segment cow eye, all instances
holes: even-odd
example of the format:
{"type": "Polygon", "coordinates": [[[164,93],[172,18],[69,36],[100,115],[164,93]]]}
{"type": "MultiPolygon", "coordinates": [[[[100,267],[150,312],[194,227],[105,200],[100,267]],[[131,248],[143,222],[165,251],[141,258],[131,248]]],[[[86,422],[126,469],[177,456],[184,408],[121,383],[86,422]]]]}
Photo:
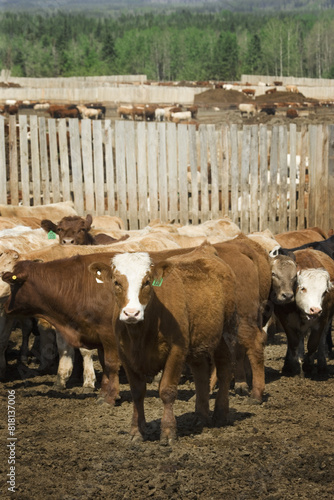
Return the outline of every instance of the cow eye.
{"type": "Polygon", "coordinates": [[[150,280],[147,279],[143,284],[143,288],[146,287],[150,286],[150,280]]]}
{"type": "Polygon", "coordinates": [[[271,277],[276,277],[276,275],[273,271],[271,275],[273,276],[271,277]]]}
{"type": "Polygon", "coordinates": [[[116,280],[114,280],[114,286],[120,289],[122,288],[122,285],[116,280]]]}

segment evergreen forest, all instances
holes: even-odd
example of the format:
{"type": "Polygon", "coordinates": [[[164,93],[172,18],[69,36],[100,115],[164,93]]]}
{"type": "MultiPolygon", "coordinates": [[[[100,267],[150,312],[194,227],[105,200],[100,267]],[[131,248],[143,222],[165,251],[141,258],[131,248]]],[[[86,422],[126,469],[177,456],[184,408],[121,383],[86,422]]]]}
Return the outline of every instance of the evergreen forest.
{"type": "Polygon", "coordinates": [[[202,80],[234,81],[240,79],[241,74],[250,74],[322,78],[334,78],[334,9],[298,12],[294,11],[285,12],[281,11],[234,12],[229,10],[205,11],[183,8],[169,11],[153,10],[124,10],[113,14],[93,15],[87,12],[68,12],[62,11],[42,12],[5,11],[0,14],[0,69],[10,70],[12,76],[28,77],[93,76],[120,74],[146,74],[149,80],[163,81],[202,80]]]}

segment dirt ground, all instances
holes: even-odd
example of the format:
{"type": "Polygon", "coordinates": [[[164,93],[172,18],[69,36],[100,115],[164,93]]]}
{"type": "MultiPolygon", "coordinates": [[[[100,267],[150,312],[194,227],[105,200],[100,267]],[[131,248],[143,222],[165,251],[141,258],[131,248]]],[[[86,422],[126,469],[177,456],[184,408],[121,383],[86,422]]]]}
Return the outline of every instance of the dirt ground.
{"type": "MultiPolygon", "coordinates": [[[[265,401],[260,405],[253,405],[247,397],[237,396],[231,389],[230,400],[232,426],[219,428],[198,426],[194,416],[194,386],[191,379],[183,377],[179,387],[179,396],[175,406],[179,438],[173,448],[159,445],[159,433],[162,405],[155,386],[149,384],[145,404],[150,439],[140,444],[132,444],[128,434],[132,410],[131,396],[125,377],[121,376],[121,403],[114,408],[96,403],[96,393],[82,393],[80,379],[73,377],[65,391],[54,390],[55,375],[39,375],[36,365],[31,359],[28,370],[18,365],[19,331],[15,330],[11,338],[8,354],[8,379],[1,387],[1,441],[0,484],[1,498],[70,500],[77,499],[144,500],[148,498],[180,500],[253,500],[328,499],[334,497],[334,456],[333,452],[334,432],[334,360],[329,360],[329,378],[288,378],[281,375],[285,350],[285,338],[282,333],[271,337],[266,348],[266,386],[265,401]],[[15,391],[15,448],[12,452],[6,444],[13,444],[8,435],[7,417],[8,391],[15,391]],[[10,453],[15,453],[15,494],[8,492],[8,479],[10,453]]],[[[101,368],[96,360],[97,389],[101,379],[101,368]]],[[[211,410],[216,396],[213,392],[211,399],[211,410]]]]}

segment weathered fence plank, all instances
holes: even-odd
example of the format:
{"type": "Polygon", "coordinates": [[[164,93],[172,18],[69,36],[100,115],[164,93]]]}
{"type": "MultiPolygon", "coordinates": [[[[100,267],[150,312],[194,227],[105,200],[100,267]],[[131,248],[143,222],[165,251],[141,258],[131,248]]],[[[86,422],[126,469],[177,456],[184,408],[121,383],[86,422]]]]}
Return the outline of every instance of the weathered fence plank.
{"type": "Polygon", "coordinates": [[[182,224],[203,222],[209,219],[228,215],[245,233],[269,228],[274,233],[318,225],[327,230],[334,226],[329,197],[333,189],[334,133],[329,126],[305,125],[298,132],[296,125],[268,127],[264,125],[245,126],[240,130],[237,124],[226,125],[219,129],[212,125],[200,125],[198,133],[194,126],[158,123],[116,121],[114,128],[109,120],[92,122],[88,120],[55,120],[21,115],[16,126],[16,117],[10,117],[5,135],[5,119],[0,120],[0,200],[6,203],[9,198],[12,203],[35,204],[72,200],[78,213],[119,215],[129,229],[142,228],[154,219],[173,220],[182,224]]]}
{"type": "Polygon", "coordinates": [[[22,201],[23,205],[30,205],[30,183],[29,168],[28,135],[28,128],[27,115],[19,115],[19,128],[20,150],[20,165],[21,181],[22,201]]]}
{"type": "Polygon", "coordinates": [[[0,204],[7,204],[7,173],[6,156],[5,133],[5,119],[0,115],[0,204]]]}

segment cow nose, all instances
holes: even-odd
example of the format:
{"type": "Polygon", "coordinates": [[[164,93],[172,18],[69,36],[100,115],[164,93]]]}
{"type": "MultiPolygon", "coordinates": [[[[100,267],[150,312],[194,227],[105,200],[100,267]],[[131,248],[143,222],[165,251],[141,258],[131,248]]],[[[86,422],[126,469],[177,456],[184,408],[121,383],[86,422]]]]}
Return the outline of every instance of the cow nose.
{"type": "Polygon", "coordinates": [[[282,298],[286,301],[292,301],[292,298],[293,300],[294,294],[293,293],[289,293],[283,292],[282,294],[282,298]]]}
{"type": "Polygon", "coordinates": [[[314,316],[319,315],[322,311],[322,309],[318,307],[310,307],[309,314],[314,316]]]}
{"type": "Polygon", "coordinates": [[[127,323],[136,323],[142,320],[143,318],[140,309],[129,308],[125,308],[122,312],[120,318],[123,321],[127,323]]]}
{"type": "Polygon", "coordinates": [[[62,240],[62,244],[65,245],[70,245],[74,244],[74,239],[70,238],[63,238],[62,240]]]}

